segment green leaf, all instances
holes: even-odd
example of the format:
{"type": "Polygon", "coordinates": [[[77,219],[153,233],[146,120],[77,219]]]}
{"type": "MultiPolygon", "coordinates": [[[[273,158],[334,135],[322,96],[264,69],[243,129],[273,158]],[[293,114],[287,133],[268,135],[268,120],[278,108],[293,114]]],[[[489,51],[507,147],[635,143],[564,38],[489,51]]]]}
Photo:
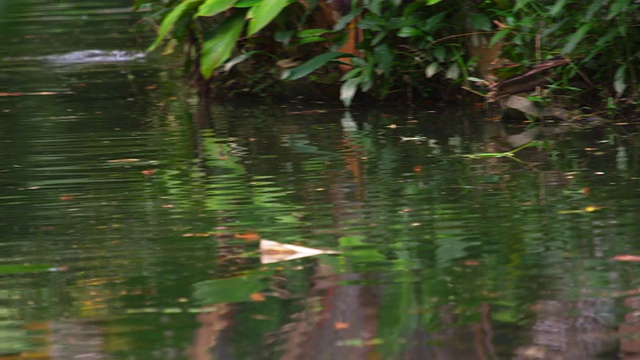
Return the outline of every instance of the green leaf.
{"type": "Polygon", "coordinates": [[[335,31],[341,30],[343,29],[362,12],[362,8],[361,7],[357,7],[354,9],[348,14],[342,17],[337,21],[332,30],[335,31]]]}
{"type": "Polygon", "coordinates": [[[429,17],[423,24],[420,28],[423,32],[430,33],[437,29],[441,24],[444,17],[447,13],[447,12],[442,11],[433,16],[429,17]]]}
{"type": "Polygon", "coordinates": [[[231,70],[237,64],[242,62],[254,55],[258,53],[262,53],[262,51],[259,51],[255,50],[257,51],[252,51],[239,55],[225,63],[224,67],[224,71],[227,72],[231,70]]]}
{"type": "Polygon", "coordinates": [[[586,22],[591,20],[591,19],[595,14],[598,10],[602,9],[606,1],[607,0],[592,0],[591,4],[590,5],[587,10],[584,20],[586,22]]]}
{"type": "Polygon", "coordinates": [[[239,0],[235,5],[234,7],[239,8],[250,8],[257,4],[263,0],[239,0]]]}
{"type": "Polygon", "coordinates": [[[473,29],[477,30],[486,31],[490,31],[491,29],[491,22],[489,18],[485,15],[480,13],[475,13],[477,14],[474,14],[469,17],[469,21],[473,29]]]}
{"type": "Polygon", "coordinates": [[[562,50],[563,55],[570,53],[575,49],[578,44],[584,37],[590,29],[592,25],[591,23],[586,23],[579,28],[576,32],[569,37],[569,41],[565,45],[562,50]]]}
{"type": "Polygon", "coordinates": [[[554,17],[558,15],[564,7],[567,2],[567,0],[557,0],[554,4],[549,12],[550,17],[554,17]]]}
{"type": "Polygon", "coordinates": [[[0,265],[0,275],[6,275],[27,273],[50,272],[57,268],[55,268],[49,265],[31,264],[33,265],[0,265]]]}
{"type": "Polygon", "coordinates": [[[446,52],[447,54],[446,48],[443,46],[438,46],[440,47],[436,47],[433,51],[433,54],[437,59],[440,62],[444,62],[446,57],[446,52]]]}
{"type": "Polygon", "coordinates": [[[297,35],[299,38],[310,37],[315,37],[323,35],[330,32],[329,30],[317,28],[313,28],[315,29],[308,29],[300,31],[297,35]]]}
{"type": "Polygon", "coordinates": [[[295,32],[294,30],[287,30],[279,29],[274,32],[274,40],[280,42],[284,45],[287,46],[290,42],[295,32]]]}
{"type": "Polygon", "coordinates": [[[486,83],[487,81],[483,79],[475,77],[468,77],[467,80],[469,81],[482,83],[486,83]]]}
{"type": "Polygon", "coordinates": [[[439,64],[436,62],[434,62],[427,66],[425,70],[425,75],[427,78],[431,78],[432,76],[436,74],[439,69],[439,64]]]}
{"type": "Polygon", "coordinates": [[[340,99],[343,103],[345,107],[349,107],[357,91],[358,86],[361,82],[361,78],[357,78],[349,79],[342,84],[340,91],[340,99]]]}
{"type": "Polygon", "coordinates": [[[289,4],[289,0],[263,0],[251,8],[247,16],[250,19],[248,29],[248,36],[251,36],[261,30],[270,23],[275,17],[279,15],[282,10],[289,4]]]}
{"type": "Polygon", "coordinates": [[[427,5],[434,5],[442,1],[443,0],[427,0],[427,5]]]}
{"type": "Polygon", "coordinates": [[[323,54],[316,56],[303,64],[297,67],[283,71],[281,78],[289,80],[295,80],[303,77],[307,75],[330,62],[331,61],[338,58],[353,57],[353,55],[348,53],[340,52],[328,52],[323,54]]]}
{"type": "Polygon", "coordinates": [[[364,2],[364,7],[372,13],[378,16],[381,16],[382,14],[383,1],[366,1],[368,2],[364,2]]]}
{"type": "Polygon", "coordinates": [[[531,0],[516,0],[516,5],[515,3],[514,11],[518,11],[519,10],[523,7],[527,5],[530,1],[531,0]]]}
{"type": "Polygon", "coordinates": [[[621,65],[617,70],[614,77],[614,81],[613,85],[618,97],[626,90],[627,85],[625,80],[626,74],[626,65],[621,65]]]}
{"type": "Polygon", "coordinates": [[[301,39],[296,42],[296,45],[302,45],[310,43],[323,42],[329,41],[328,40],[328,39],[324,37],[306,37],[301,39]]]}
{"type": "Polygon", "coordinates": [[[610,20],[616,16],[621,12],[626,11],[631,1],[632,0],[615,0],[610,6],[608,15],[607,16],[607,20],[610,20]]]}
{"type": "Polygon", "coordinates": [[[398,31],[397,36],[403,38],[420,36],[424,36],[426,34],[420,30],[413,27],[403,27],[398,31]]]}
{"type": "Polygon", "coordinates": [[[460,68],[458,64],[456,63],[452,63],[447,70],[445,75],[447,79],[452,79],[454,80],[459,78],[460,74],[460,68]]]}
{"type": "Polygon", "coordinates": [[[343,75],[340,79],[340,81],[343,81],[354,78],[359,76],[363,73],[364,69],[361,67],[355,67],[343,75]]]}
{"type": "Polygon", "coordinates": [[[177,6],[168,14],[164,18],[161,24],[160,29],[156,38],[152,45],[148,49],[148,51],[152,51],[164,40],[168,33],[174,26],[177,21],[188,12],[198,6],[204,0],[186,0],[177,6]]]}
{"type": "Polygon", "coordinates": [[[387,43],[383,43],[373,48],[373,54],[376,61],[380,68],[385,74],[389,73],[393,64],[394,56],[394,52],[387,43]]]}
{"type": "Polygon", "coordinates": [[[210,78],[214,70],[225,62],[230,56],[237,43],[237,41],[244,26],[245,21],[243,12],[239,12],[229,17],[218,27],[214,30],[211,38],[204,41],[202,51],[201,62],[200,66],[202,75],[206,78],[210,78]]]}
{"type": "Polygon", "coordinates": [[[231,8],[238,0],[206,0],[199,8],[195,16],[197,17],[202,16],[214,16],[227,10],[231,8]]]}
{"type": "Polygon", "coordinates": [[[503,28],[498,31],[495,35],[493,35],[489,43],[489,47],[492,47],[498,43],[507,35],[512,31],[512,28],[503,28]]]}

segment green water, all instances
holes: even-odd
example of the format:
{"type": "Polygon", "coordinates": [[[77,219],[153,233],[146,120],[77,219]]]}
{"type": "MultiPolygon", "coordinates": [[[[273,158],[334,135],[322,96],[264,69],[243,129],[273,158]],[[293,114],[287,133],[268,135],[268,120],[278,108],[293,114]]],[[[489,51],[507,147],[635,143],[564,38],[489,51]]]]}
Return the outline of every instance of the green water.
{"type": "Polygon", "coordinates": [[[11,35],[0,39],[0,186],[0,355],[19,355],[45,359],[356,359],[615,359],[619,352],[633,352],[640,264],[611,261],[616,254],[640,254],[638,137],[621,129],[577,132],[555,140],[551,150],[525,149],[519,162],[505,158],[469,159],[463,155],[486,151],[492,136],[505,129],[477,110],[443,109],[409,112],[405,109],[332,110],[322,114],[301,113],[294,103],[283,107],[242,103],[213,105],[214,128],[200,132],[192,129],[194,107],[170,69],[157,56],[129,62],[57,65],[10,58],[51,55],[89,49],[142,51],[151,37],[131,30],[140,16],[118,11],[98,11],[126,7],[127,1],[43,1],[1,2],[0,26],[11,35]],[[282,262],[260,263],[259,238],[341,252],[282,262]],[[403,141],[401,137],[426,137],[403,141]]]}

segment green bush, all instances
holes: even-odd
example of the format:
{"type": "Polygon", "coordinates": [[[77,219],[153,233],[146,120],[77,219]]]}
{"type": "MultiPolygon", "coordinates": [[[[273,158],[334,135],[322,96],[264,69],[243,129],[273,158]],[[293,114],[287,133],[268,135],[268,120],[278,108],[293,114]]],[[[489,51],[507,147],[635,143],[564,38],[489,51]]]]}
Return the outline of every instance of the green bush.
{"type": "Polygon", "coordinates": [[[424,0],[420,1],[378,0],[354,1],[349,12],[334,24],[320,19],[323,13],[316,11],[323,5],[316,0],[189,0],[175,1],[137,0],[136,6],[152,8],[147,18],[159,22],[158,36],[149,49],[155,49],[165,40],[169,39],[165,52],[180,46],[184,49],[187,67],[206,80],[259,53],[273,58],[270,66],[275,67],[275,62],[291,57],[307,60],[300,65],[283,71],[281,78],[290,80],[302,78],[323,67],[339,64],[349,67],[341,78],[341,100],[348,107],[358,91],[368,92],[377,98],[408,90],[427,96],[451,86],[467,82],[480,59],[468,53],[469,41],[483,35],[490,39],[489,45],[500,45],[502,57],[525,67],[550,58],[561,56],[572,60],[571,65],[559,70],[560,80],[554,88],[569,88],[570,81],[577,78],[592,87],[599,86],[602,97],[633,102],[637,96],[638,48],[639,31],[637,23],[639,5],[630,0],[594,0],[585,7],[584,2],[575,0],[544,0],[486,1],[424,0]],[[360,37],[357,55],[339,51],[348,33],[354,27],[360,37]]]}

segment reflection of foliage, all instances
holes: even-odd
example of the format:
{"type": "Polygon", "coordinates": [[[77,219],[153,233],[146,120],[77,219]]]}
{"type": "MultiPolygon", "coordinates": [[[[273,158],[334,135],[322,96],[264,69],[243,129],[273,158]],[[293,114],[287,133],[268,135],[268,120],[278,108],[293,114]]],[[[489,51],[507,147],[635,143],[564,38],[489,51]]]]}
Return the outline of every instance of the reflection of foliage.
{"type": "MultiPolygon", "coordinates": [[[[22,324],[14,321],[6,320],[0,320],[0,357],[3,354],[17,354],[30,349],[33,345],[29,343],[28,333],[20,327],[22,324]]],[[[0,310],[0,313],[4,313],[5,311],[0,310]]],[[[6,318],[4,315],[2,318],[6,318]]]]}
{"type": "Polygon", "coordinates": [[[241,302],[250,300],[250,295],[264,290],[267,286],[266,281],[273,274],[270,272],[261,272],[248,275],[236,277],[210,280],[201,282],[194,284],[194,296],[197,303],[205,305],[209,304],[228,303],[241,302]]]}

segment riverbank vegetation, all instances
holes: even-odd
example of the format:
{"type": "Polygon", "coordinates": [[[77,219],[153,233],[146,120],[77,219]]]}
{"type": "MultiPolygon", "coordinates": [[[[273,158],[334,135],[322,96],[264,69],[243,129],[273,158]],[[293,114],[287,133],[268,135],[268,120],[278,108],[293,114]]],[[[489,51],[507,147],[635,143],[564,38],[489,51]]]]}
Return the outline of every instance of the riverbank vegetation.
{"type": "Polygon", "coordinates": [[[575,0],[487,0],[465,1],[443,0],[404,1],[400,0],[331,1],[311,0],[182,0],[175,1],[136,0],[136,9],[148,9],[148,22],[155,25],[159,35],[149,49],[183,54],[185,67],[202,96],[209,97],[212,81],[216,95],[242,94],[274,96],[292,91],[299,95],[310,95],[312,89],[325,97],[339,98],[347,108],[361,93],[370,98],[394,101],[401,99],[416,103],[447,100],[476,102],[484,100],[496,100],[496,89],[501,89],[503,95],[523,93],[536,103],[569,103],[588,112],[611,111],[637,111],[640,29],[636,26],[640,5],[630,0],[594,0],[588,4],[575,0]]]}

